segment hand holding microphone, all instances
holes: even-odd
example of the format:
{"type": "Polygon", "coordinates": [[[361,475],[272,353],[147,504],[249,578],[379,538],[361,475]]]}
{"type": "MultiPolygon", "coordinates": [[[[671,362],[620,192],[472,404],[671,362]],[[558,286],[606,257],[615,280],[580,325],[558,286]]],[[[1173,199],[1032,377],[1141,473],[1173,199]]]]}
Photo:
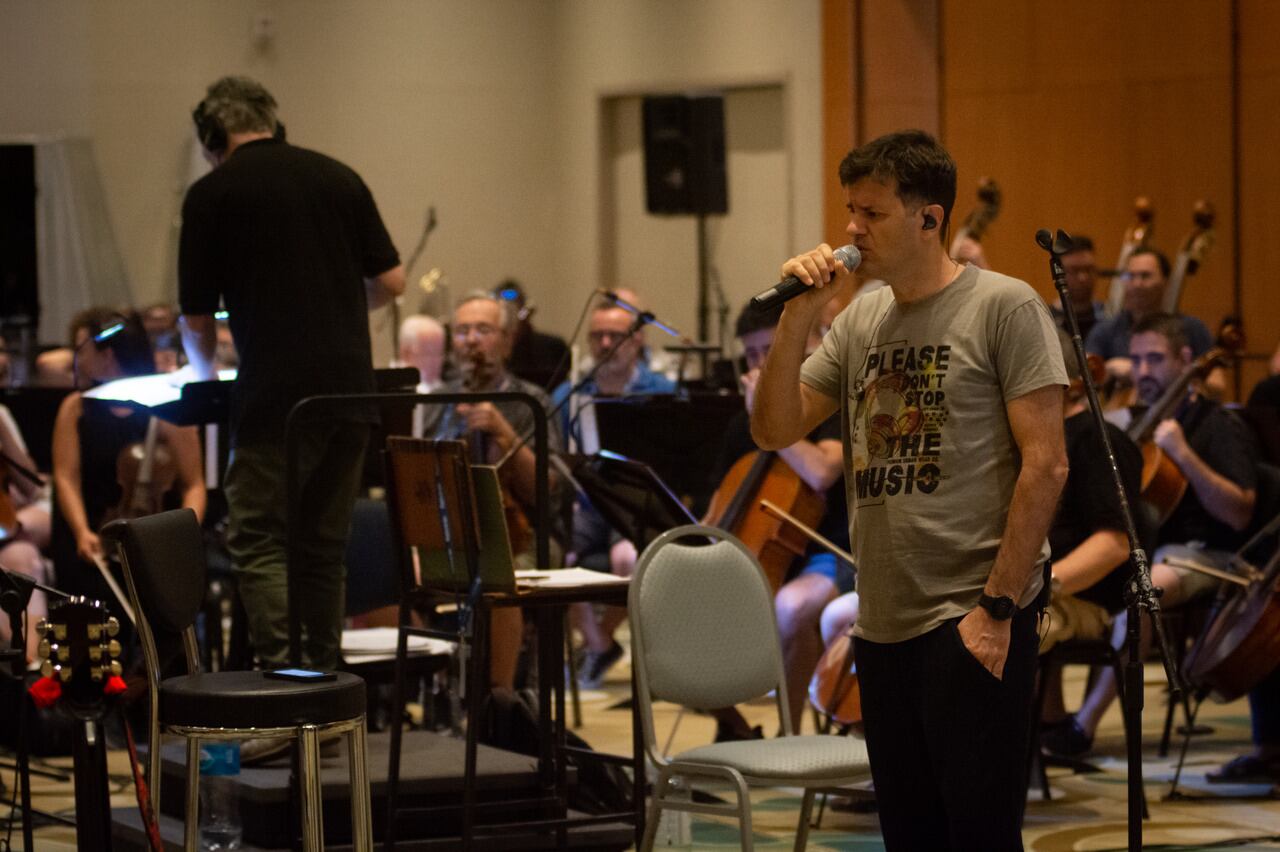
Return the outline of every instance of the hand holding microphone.
{"type": "MultiPolygon", "coordinates": [[[[804,256],[803,267],[812,283],[808,283],[795,274],[789,275],[776,285],[752,298],[751,303],[752,309],[759,312],[770,310],[809,290],[813,284],[828,281],[828,272],[833,279],[839,270],[831,266],[825,254],[820,252],[825,246],[804,256]]],[[[844,266],[847,271],[851,272],[857,268],[861,261],[861,254],[854,245],[846,245],[831,252],[834,261],[844,266]]]]}

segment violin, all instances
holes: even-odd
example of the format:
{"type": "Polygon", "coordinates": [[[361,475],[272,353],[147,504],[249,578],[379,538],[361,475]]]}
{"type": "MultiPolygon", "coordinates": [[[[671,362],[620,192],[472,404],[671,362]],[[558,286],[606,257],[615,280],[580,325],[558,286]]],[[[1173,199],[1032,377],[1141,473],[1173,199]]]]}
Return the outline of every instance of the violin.
{"type": "Polygon", "coordinates": [[[1214,367],[1227,365],[1243,344],[1243,336],[1238,326],[1227,322],[1220,331],[1218,345],[1196,358],[1165,390],[1157,401],[1134,423],[1126,430],[1127,436],[1139,446],[1143,457],[1141,488],[1142,498],[1156,509],[1160,524],[1165,523],[1185,494],[1188,483],[1181,471],[1152,440],[1157,424],[1170,417],[1184,400],[1192,381],[1203,380],[1214,367]]]}
{"type": "Polygon", "coordinates": [[[163,510],[163,498],[173,487],[177,478],[177,463],[169,446],[159,439],[159,419],[150,417],[144,441],[128,444],[118,453],[116,467],[117,481],[121,489],[121,498],[115,507],[106,513],[103,524],[120,518],[130,519],[155,514],[163,510]]]}
{"type": "Polygon", "coordinates": [[[755,555],[775,593],[781,588],[792,561],[806,550],[808,539],[794,524],[790,524],[764,510],[759,503],[766,499],[810,527],[817,525],[825,510],[825,498],[813,489],[776,453],[756,450],[740,458],[726,474],[712,496],[704,523],[732,533],[755,555]]]}
{"type": "MultiPolygon", "coordinates": [[[[534,540],[534,529],[524,509],[515,496],[510,481],[510,467],[505,465],[498,469],[498,475],[504,511],[512,553],[526,552],[534,540]]],[[[491,386],[498,378],[499,368],[491,364],[483,353],[477,352],[470,357],[470,369],[464,372],[463,385],[467,391],[478,393],[491,386]]],[[[465,437],[471,457],[472,465],[491,465],[489,455],[490,435],[480,430],[471,430],[465,437]]]]}

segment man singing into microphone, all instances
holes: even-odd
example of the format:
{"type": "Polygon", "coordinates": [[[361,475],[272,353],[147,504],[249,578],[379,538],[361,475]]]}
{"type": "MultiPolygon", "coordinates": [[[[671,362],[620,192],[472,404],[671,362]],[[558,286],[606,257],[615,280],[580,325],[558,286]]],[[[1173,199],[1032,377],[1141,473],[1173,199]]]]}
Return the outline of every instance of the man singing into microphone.
{"type": "Polygon", "coordinates": [[[956,190],[954,161],[931,136],[910,130],[876,139],[848,154],[838,170],[850,213],[849,233],[863,258],[861,272],[890,285],[866,295],[836,319],[819,350],[804,358],[805,338],[826,301],[853,286],[852,275],[825,244],[785,262],[781,271],[813,287],[788,303],[756,389],[751,431],[762,448],[788,447],[838,410],[842,416],[845,474],[861,604],[856,643],[868,748],[887,850],[1022,849],[1020,826],[1027,782],[1026,753],[1037,648],[1036,606],[1049,553],[1046,536],[1067,471],[1061,411],[1066,376],[1052,321],[1042,300],[1023,282],[950,260],[944,246],[956,190]]]}

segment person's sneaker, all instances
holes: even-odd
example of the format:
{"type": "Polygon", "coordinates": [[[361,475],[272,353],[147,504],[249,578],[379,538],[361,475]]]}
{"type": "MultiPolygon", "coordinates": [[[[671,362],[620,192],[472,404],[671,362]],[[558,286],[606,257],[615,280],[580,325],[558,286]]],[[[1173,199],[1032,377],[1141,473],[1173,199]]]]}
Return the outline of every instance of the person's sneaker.
{"type": "Polygon", "coordinates": [[[599,652],[587,649],[577,669],[579,686],[584,689],[598,689],[602,684],[607,671],[624,656],[624,649],[615,639],[606,650],[599,652]]]}
{"type": "Polygon", "coordinates": [[[1077,757],[1088,753],[1092,748],[1093,738],[1085,732],[1074,715],[1069,715],[1061,722],[1041,732],[1041,746],[1048,754],[1063,757],[1077,757]]]}

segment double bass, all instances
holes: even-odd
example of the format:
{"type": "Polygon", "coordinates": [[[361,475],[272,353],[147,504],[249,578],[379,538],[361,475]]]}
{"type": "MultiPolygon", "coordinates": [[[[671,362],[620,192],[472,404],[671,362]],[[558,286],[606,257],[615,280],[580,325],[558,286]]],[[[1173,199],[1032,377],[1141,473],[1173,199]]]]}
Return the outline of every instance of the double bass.
{"type": "Polygon", "coordinates": [[[986,260],[981,248],[981,242],[988,228],[999,214],[1002,202],[1002,192],[994,179],[985,176],[980,178],[977,193],[977,203],[964,220],[953,239],[949,249],[949,256],[958,261],[972,262],[981,267],[987,267],[986,260]]]}

